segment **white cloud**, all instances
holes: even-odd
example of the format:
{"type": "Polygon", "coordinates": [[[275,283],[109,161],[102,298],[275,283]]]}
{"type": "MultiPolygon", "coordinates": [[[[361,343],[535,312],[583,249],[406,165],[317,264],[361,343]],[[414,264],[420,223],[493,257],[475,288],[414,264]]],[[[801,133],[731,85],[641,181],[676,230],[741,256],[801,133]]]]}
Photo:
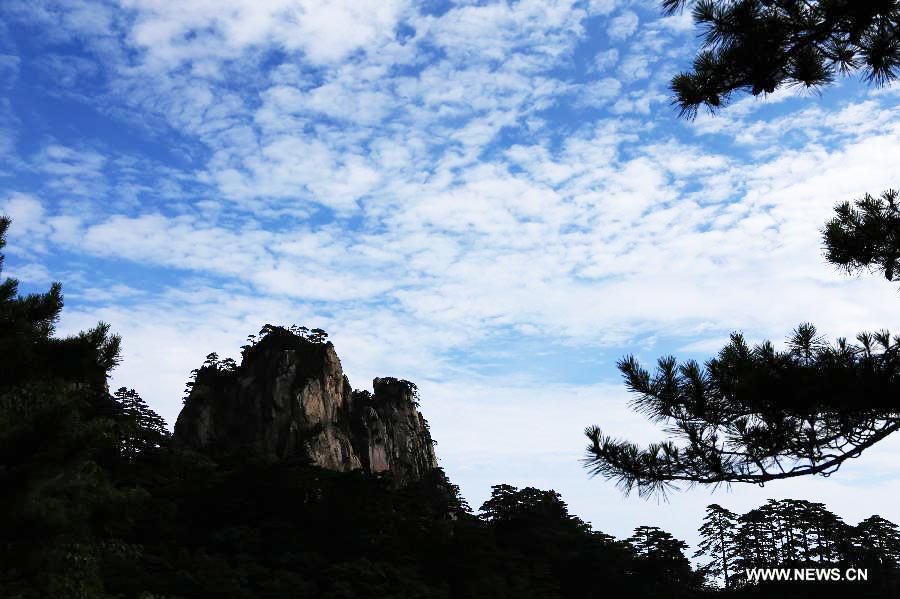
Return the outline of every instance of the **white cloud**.
{"type": "Polygon", "coordinates": [[[611,110],[614,114],[625,114],[634,113],[646,115],[650,113],[652,104],[659,104],[664,102],[668,99],[665,95],[652,91],[633,91],[621,97],[612,105],[611,110]]]}
{"type": "Polygon", "coordinates": [[[624,10],[617,16],[610,20],[607,32],[611,40],[619,41],[624,40],[633,35],[637,29],[639,24],[639,18],[637,14],[629,10],[624,10]]]}
{"type": "Polygon", "coordinates": [[[649,65],[650,67],[650,60],[647,56],[639,54],[631,54],[624,59],[619,65],[617,71],[627,82],[632,82],[647,78],[650,74],[649,65]]]}
{"type": "Polygon", "coordinates": [[[616,48],[611,48],[606,50],[598,52],[595,57],[593,67],[598,71],[606,71],[617,63],[620,54],[616,48]]]}
{"type": "Polygon", "coordinates": [[[236,58],[246,49],[267,46],[301,51],[313,63],[332,63],[361,48],[378,47],[392,40],[394,28],[405,9],[405,3],[398,0],[373,2],[368,1],[276,0],[236,0],[225,5],[208,0],[192,2],[188,5],[173,4],[165,0],[122,0],[122,5],[135,11],[137,18],[129,39],[138,47],[145,50],[148,65],[157,68],[174,68],[185,62],[236,58]]]}
{"type": "Polygon", "coordinates": [[[9,277],[26,283],[37,284],[44,284],[52,281],[51,275],[46,267],[38,263],[30,263],[26,264],[19,264],[13,270],[5,269],[3,273],[4,278],[9,277]]]}
{"type": "Polygon", "coordinates": [[[593,108],[597,108],[608,104],[620,95],[622,87],[621,83],[617,79],[608,77],[584,85],[581,90],[579,96],[579,104],[593,108]]]}
{"type": "Polygon", "coordinates": [[[590,12],[593,14],[597,14],[604,15],[609,14],[617,8],[621,4],[620,0],[589,0],[588,4],[590,12]]]}
{"type": "Polygon", "coordinates": [[[36,238],[38,242],[46,232],[44,225],[44,206],[38,199],[28,194],[20,193],[13,193],[4,199],[0,206],[0,213],[10,217],[13,222],[9,234],[10,238],[36,238]]]}
{"type": "Polygon", "coordinates": [[[693,32],[695,27],[692,16],[690,11],[683,11],[679,13],[661,18],[651,23],[653,26],[668,30],[674,33],[683,34],[693,32]]]}
{"type": "Polygon", "coordinates": [[[99,175],[106,161],[104,156],[94,151],[80,151],[60,145],[48,145],[36,158],[38,168],[45,173],[66,182],[71,182],[75,178],[93,178],[99,175]]]}
{"type": "Polygon", "coordinates": [[[302,229],[290,244],[262,229],[231,230],[182,217],[147,215],[137,218],[117,217],[86,227],[76,243],[88,251],[107,256],[113,247],[119,257],[203,272],[215,272],[255,284],[268,293],[317,300],[394,302],[412,321],[449,330],[472,322],[488,328],[503,323],[520,323],[585,340],[658,329],[681,335],[704,321],[718,329],[739,326],[779,338],[800,320],[815,319],[832,335],[877,324],[877,304],[888,301],[892,291],[875,279],[845,280],[821,261],[817,230],[835,202],[889,176],[895,133],[830,151],[810,148],[749,166],[689,146],[674,144],[647,146],[643,156],[626,159],[607,149],[600,160],[591,155],[602,148],[590,135],[559,153],[540,145],[511,147],[506,157],[522,171],[518,175],[489,164],[467,169],[462,177],[391,187],[403,196],[383,197],[364,207],[381,216],[382,231],[362,231],[343,239],[335,233],[302,229]],[[760,315],[758,305],[767,294],[785,296],[783,304],[760,315]],[[682,197],[675,180],[701,185],[689,194],[703,205],[682,197]],[[808,300],[825,288],[833,300],[828,304],[808,307],[808,300]],[[660,293],[667,297],[665,315],[655,310],[660,293]],[[854,308],[854,297],[864,288],[867,301],[854,308]],[[678,257],[678,261],[659,263],[660,256],[678,257]],[[560,233],[572,225],[586,232],[560,233]],[[733,283],[720,290],[723,279],[733,283]],[[744,182],[735,193],[735,180],[744,182]]]}
{"type": "Polygon", "coordinates": [[[507,60],[514,51],[518,50],[548,58],[554,57],[565,51],[582,30],[581,20],[586,15],[580,10],[574,8],[575,2],[566,0],[551,2],[535,0],[525,0],[515,3],[498,2],[482,5],[457,6],[438,19],[422,19],[418,21],[427,30],[428,34],[451,58],[472,59],[480,62],[486,60],[507,60]]]}

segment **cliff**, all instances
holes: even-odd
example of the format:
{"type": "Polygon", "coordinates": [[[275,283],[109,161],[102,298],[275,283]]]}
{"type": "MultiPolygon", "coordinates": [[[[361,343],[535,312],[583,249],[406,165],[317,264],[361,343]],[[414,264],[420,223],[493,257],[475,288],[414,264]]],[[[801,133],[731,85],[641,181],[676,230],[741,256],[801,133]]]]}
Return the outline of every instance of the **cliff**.
{"type": "Polygon", "coordinates": [[[195,449],[213,454],[248,453],[281,459],[307,456],[316,466],[339,471],[361,470],[373,474],[387,474],[401,485],[421,478],[437,465],[433,444],[426,422],[417,409],[414,384],[391,378],[376,378],[373,382],[374,394],[353,390],[331,343],[317,340],[273,326],[259,342],[245,348],[241,364],[212,359],[195,372],[196,376],[175,426],[175,439],[195,449]]]}

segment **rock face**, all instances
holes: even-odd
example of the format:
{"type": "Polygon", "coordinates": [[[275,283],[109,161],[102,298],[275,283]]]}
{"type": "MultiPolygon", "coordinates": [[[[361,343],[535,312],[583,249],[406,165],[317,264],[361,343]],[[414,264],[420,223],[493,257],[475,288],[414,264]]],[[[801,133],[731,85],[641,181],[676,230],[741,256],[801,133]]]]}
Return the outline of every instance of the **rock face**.
{"type": "Polygon", "coordinates": [[[175,425],[175,437],[192,448],[213,454],[249,453],[279,459],[307,456],[316,466],[339,471],[361,470],[373,474],[388,474],[399,485],[419,479],[438,465],[426,421],[417,410],[414,384],[391,378],[376,378],[373,383],[374,393],[353,391],[331,343],[314,342],[282,329],[275,329],[254,346],[246,349],[240,366],[209,362],[197,371],[196,379],[175,425]]]}

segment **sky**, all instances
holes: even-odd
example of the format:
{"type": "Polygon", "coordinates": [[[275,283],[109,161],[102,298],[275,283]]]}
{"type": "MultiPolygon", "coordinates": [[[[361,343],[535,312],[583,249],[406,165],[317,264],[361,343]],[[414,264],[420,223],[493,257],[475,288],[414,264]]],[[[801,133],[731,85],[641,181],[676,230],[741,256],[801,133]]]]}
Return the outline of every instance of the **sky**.
{"type": "Polygon", "coordinates": [[[657,525],[694,545],[705,506],[714,502],[741,513],[776,497],[820,500],[851,524],[876,513],[900,523],[899,438],[884,440],[832,476],[717,489],[693,488],[659,501],[624,496],[611,482],[590,478],[582,466],[587,425],[646,444],[665,435],[632,411],[615,361],[631,353],[650,366],[662,355],[708,360],[738,330],[752,343],[771,338],[778,347],[799,323],[811,321],[830,338],[897,326],[898,289],[875,274],[846,275],[824,262],[820,231],[836,203],[900,185],[900,88],[873,89],[851,76],[817,94],[786,87],[765,98],[740,97],[718,114],[681,121],[669,102],[668,80],[689,65],[698,41],[689,15],[661,16],[655,2],[630,0],[438,1],[366,0],[4,0],[0,5],[0,212],[12,216],[4,274],[20,279],[22,292],[45,290],[51,281],[63,281],[66,306],[57,332],[68,335],[106,320],[124,339],[123,359],[111,383],[136,389],[171,425],[178,415],[188,374],[211,352],[238,358],[241,345],[265,323],[321,327],[329,333],[354,388],[367,389],[376,375],[416,381],[441,465],[476,509],[500,483],[557,490],[575,513],[606,533],[626,538],[637,525],[657,525]]]}

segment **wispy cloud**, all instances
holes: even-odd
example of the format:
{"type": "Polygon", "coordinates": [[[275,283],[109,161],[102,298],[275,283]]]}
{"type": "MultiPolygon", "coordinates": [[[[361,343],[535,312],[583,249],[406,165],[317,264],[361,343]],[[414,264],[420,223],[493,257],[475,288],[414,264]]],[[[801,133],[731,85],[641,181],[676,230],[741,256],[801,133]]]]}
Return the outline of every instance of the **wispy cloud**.
{"type": "Polygon", "coordinates": [[[610,21],[607,32],[610,38],[615,41],[620,41],[626,39],[635,33],[638,27],[639,21],[638,15],[632,11],[628,10],[624,10],[617,16],[610,21]]]}

